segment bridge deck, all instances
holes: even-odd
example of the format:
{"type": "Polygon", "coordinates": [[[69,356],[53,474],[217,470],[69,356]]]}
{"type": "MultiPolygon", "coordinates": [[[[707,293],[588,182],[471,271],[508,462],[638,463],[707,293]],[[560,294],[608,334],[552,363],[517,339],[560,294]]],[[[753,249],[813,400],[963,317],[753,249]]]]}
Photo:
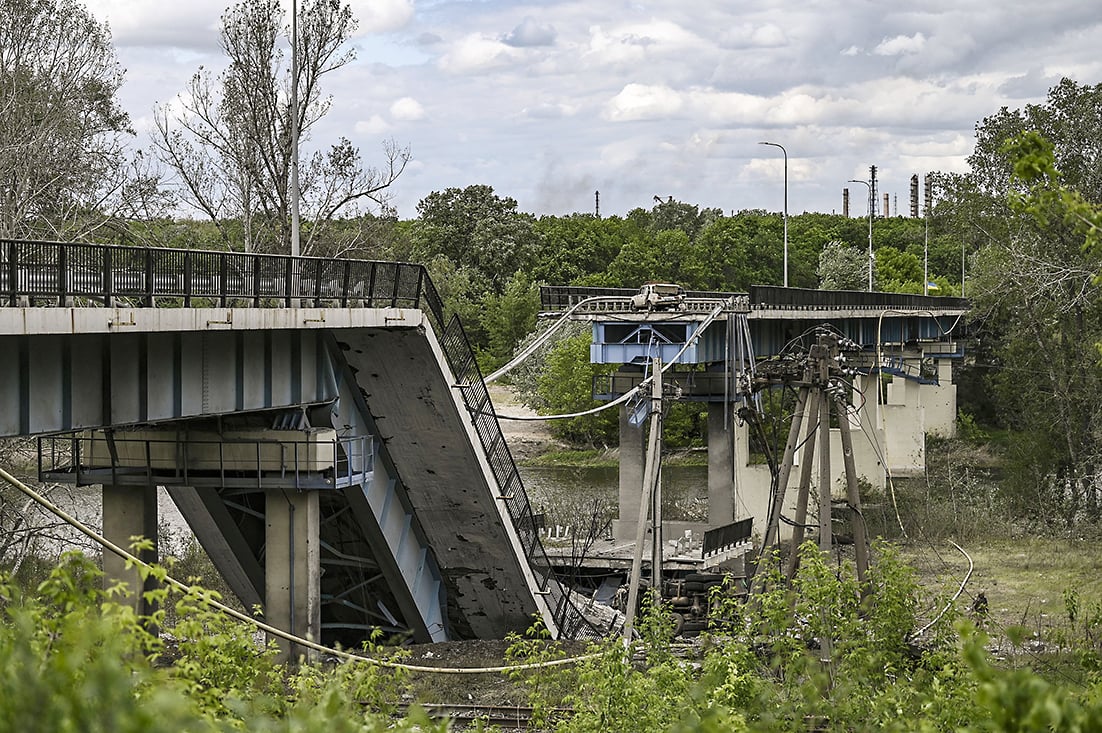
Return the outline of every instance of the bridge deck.
{"type": "MultiPolygon", "coordinates": [[[[531,519],[531,511],[460,325],[444,322],[440,298],[420,265],[0,240],[0,314],[0,435],[29,435],[138,425],[171,430],[236,415],[266,415],[284,408],[307,410],[342,439],[369,439],[376,453],[355,472],[370,479],[361,486],[323,493],[320,543],[331,564],[321,577],[323,599],[332,614],[320,627],[371,630],[382,617],[401,627],[400,610],[416,639],[447,627],[448,638],[494,638],[525,629],[537,612],[556,636],[592,635],[594,631],[553,576],[531,519]],[[349,596],[358,583],[376,585],[381,577],[390,585],[370,597],[349,596]],[[446,625],[431,609],[436,586],[448,608],[446,625]],[[442,582],[425,584],[437,572],[442,582]]],[[[265,487],[219,490],[206,486],[199,501],[184,500],[241,585],[245,598],[264,596],[256,565],[264,561],[265,487]]]]}

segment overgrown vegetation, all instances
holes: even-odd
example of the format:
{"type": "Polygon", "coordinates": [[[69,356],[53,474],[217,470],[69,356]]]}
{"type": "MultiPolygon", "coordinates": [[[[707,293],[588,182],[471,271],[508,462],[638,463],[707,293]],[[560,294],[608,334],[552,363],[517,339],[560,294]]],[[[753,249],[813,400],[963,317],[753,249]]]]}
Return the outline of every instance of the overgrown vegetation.
{"type": "MultiPolygon", "coordinates": [[[[720,622],[687,657],[671,645],[669,618],[657,607],[644,616],[634,657],[614,641],[603,642],[578,666],[525,674],[540,724],[565,731],[890,730],[1102,730],[1102,593],[1083,580],[1082,537],[1096,537],[1102,518],[1101,288],[1102,88],[1064,79],[1040,105],[1001,110],[979,123],[968,175],[935,175],[937,197],[927,219],[882,218],[873,229],[875,287],[898,292],[923,292],[925,254],[937,293],[973,298],[973,363],[960,370],[960,440],[930,442],[926,479],[893,482],[882,496],[867,496],[866,514],[886,536],[985,543],[976,553],[989,567],[1010,557],[1022,573],[1001,575],[1003,590],[987,588],[982,570],[974,583],[997,602],[990,609],[971,591],[956,606],[975,608],[973,619],[961,619],[883,543],[867,588],[858,588],[847,565],[804,547],[802,570],[789,588],[765,561],[758,577],[764,591],[748,604],[718,601],[720,622]],[[1035,604],[1009,600],[1008,585],[1049,583],[1055,595],[1035,604]],[[993,660],[972,621],[993,633],[1001,659],[993,660]],[[943,607],[948,609],[929,630],[917,631],[943,607]]],[[[0,161],[11,174],[0,209],[0,235],[285,252],[289,235],[290,120],[278,5],[249,0],[232,7],[224,18],[222,45],[236,65],[218,79],[199,72],[179,116],[160,111],[158,149],[176,173],[176,193],[210,220],[200,222],[167,218],[174,201],[146,157],[126,149],[130,123],[115,99],[123,80],[107,28],[73,0],[18,0],[0,5],[0,120],[7,135],[0,161]],[[259,149],[277,163],[271,172],[257,166],[259,149]]],[[[310,731],[445,730],[418,714],[398,715],[396,701],[432,687],[370,664],[279,666],[269,647],[210,608],[211,591],[156,592],[161,608],[152,619],[137,618],[86,557],[67,555],[56,568],[35,556],[35,545],[58,527],[29,513],[24,501],[0,496],[0,564],[13,574],[0,579],[0,729],[36,731],[310,731]]],[[[415,220],[398,222],[384,195],[409,159],[409,150],[390,143],[380,170],[365,168],[347,139],[306,161],[305,252],[424,262],[451,312],[461,315],[483,369],[504,364],[536,327],[539,284],[635,287],[648,280],[675,281],[691,289],[735,290],[782,281],[780,213],[707,209],[671,199],[618,216],[533,216],[485,184],[434,192],[420,202],[415,220]]],[[[863,288],[867,277],[867,222],[824,213],[789,218],[790,282],[794,287],[863,288]]],[[[585,412],[602,369],[588,365],[588,333],[573,331],[545,349],[535,364],[513,378],[530,405],[548,413],[585,412]]],[[[316,44],[297,125],[304,129],[326,111],[317,81],[346,61],[354,20],[345,3],[306,2],[300,16],[316,44]]],[[[616,442],[615,414],[609,411],[555,424],[558,437],[601,455],[616,442]]],[[[701,441],[703,415],[691,405],[678,405],[667,418],[667,445],[692,447],[701,441]]],[[[546,661],[573,652],[536,632],[510,649],[514,661],[546,661]]],[[[27,460],[19,444],[5,444],[0,457],[8,465],[27,460]]],[[[183,552],[189,575],[202,558],[183,552]]]]}
{"type": "Polygon", "coordinates": [[[251,632],[209,607],[211,592],[196,588],[188,593],[157,591],[162,607],[151,620],[136,616],[129,606],[118,603],[119,588],[103,591],[101,573],[82,555],[69,553],[38,587],[25,591],[3,576],[0,584],[0,729],[28,731],[150,732],[251,730],[354,733],[388,730],[445,730],[419,714],[397,719],[392,716],[400,676],[369,664],[308,665],[293,671],[275,664],[271,647],[255,641],[251,632]],[[147,620],[163,626],[165,605],[173,605],[180,620],[161,635],[151,634],[147,620]]]}

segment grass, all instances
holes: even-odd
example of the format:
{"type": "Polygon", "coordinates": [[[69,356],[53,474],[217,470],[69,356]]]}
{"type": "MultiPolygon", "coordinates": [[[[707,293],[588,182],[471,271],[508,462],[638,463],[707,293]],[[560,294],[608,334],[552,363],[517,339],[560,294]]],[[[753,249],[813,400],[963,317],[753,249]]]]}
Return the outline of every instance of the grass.
{"type": "MultiPolygon", "coordinates": [[[[617,449],[567,449],[565,450],[550,450],[533,457],[518,461],[520,465],[528,467],[579,468],[599,467],[604,468],[614,468],[619,466],[619,455],[617,449]]],[[[694,466],[706,466],[708,461],[707,452],[699,449],[669,451],[663,454],[663,465],[694,466]]]]}
{"type": "MultiPolygon", "coordinates": [[[[957,608],[975,621],[990,635],[992,652],[1009,662],[1044,667],[1059,662],[1060,649],[1071,643],[1098,645],[1093,627],[1102,621],[1102,561],[1094,541],[1044,537],[1016,538],[991,538],[962,546],[974,563],[973,573],[957,603],[957,608]],[[981,592],[989,603],[986,616],[971,611],[974,601],[981,592]]],[[[968,559],[949,543],[911,543],[903,546],[903,556],[918,572],[925,599],[946,598],[955,593],[968,570],[968,559]]],[[[939,609],[932,606],[928,614],[931,618],[939,609]]]]}

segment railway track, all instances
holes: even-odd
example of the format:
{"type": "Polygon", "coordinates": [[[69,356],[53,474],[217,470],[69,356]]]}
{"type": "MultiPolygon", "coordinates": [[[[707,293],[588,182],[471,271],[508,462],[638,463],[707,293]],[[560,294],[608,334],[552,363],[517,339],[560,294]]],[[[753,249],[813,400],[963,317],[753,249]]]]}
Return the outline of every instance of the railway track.
{"type": "MultiPolygon", "coordinates": [[[[503,730],[530,730],[533,708],[528,706],[507,706],[472,703],[460,704],[438,703],[417,705],[403,704],[398,708],[401,715],[406,715],[411,707],[419,707],[427,713],[429,717],[435,720],[450,720],[459,731],[478,722],[498,727],[503,730]]],[[[556,708],[551,711],[552,720],[574,712],[568,708],[556,708]]]]}

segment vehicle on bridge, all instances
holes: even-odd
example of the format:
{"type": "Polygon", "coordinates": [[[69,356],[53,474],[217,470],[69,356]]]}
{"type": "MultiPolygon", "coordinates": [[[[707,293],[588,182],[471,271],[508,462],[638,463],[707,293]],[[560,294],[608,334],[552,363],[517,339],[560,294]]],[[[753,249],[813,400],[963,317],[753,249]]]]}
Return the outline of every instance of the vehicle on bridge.
{"type": "Polygon", "coordinates": [[[686,291],[682,286],[671,283],[664,283],[650,282],[641,286],[638,293],[631,297],[631,310],[681,310],[685,308],[686,291]]]}

